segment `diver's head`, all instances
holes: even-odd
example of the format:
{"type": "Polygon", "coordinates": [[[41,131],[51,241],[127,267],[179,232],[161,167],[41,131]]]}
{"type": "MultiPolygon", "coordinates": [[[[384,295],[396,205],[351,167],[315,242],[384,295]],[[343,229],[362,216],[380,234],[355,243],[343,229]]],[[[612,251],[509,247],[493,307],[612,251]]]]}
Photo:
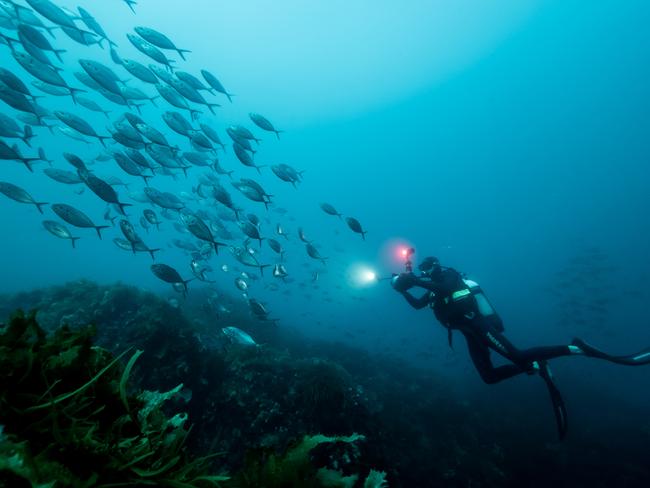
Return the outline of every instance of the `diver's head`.
{"type": "Polygon", "coordinates": [[[438,258],[431,256],[425,258],[419,265],[418,268],[422,273],[424,275],[430,277],[434,279],[439,275],[441,271],[441,267],[438,258]]]}

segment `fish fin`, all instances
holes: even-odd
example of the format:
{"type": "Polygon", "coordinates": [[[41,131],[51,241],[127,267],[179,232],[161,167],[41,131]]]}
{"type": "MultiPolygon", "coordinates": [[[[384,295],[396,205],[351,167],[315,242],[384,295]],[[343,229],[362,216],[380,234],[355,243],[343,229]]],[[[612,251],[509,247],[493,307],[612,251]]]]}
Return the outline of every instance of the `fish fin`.
{"type": "Polygon", "coordinates": [[[97,137],[100,141],[103,146],[106,147],[106,145],[104,141],[105,139],[108,140],[112,139],[112,137],[110,136],[100,136],[98,135],[97,137]]]}
{"type": "Polygon", "coordinates": [[[101,231],[102,229],[106,229],[111,227],[109,226],[95,226],[95,229],[100,240],[101,238],[102,240],[101,231]]]}
{"type": "Polygon", "coordinates": [[[219,253],[219,249],[218,246],[226,246],[227,244],[221,242],[215,241],[212,242],[212,243],[214,247],[216,255],[217,254],[219,253]]]}
{"type": "Polygon", "coordinates": [[[70,91],[70,95],[74,103],[77,104],[76,94],[81,93],[87,93],[87,91],[83,89],[72,88],[68,87],[69,91],[70,91]]]}
{"type": "Polygon", "coordinates": [[[152,260],[156,261],[155,260],[155,254],[153,253],[160,251],[161,249],[159,248],[155,248],[157,249],[148,249],[148,251],[151,256],[152,260]]]}
{"type": "Polygon", "coordinates": [[[274,130],[275,133],[278,140],[280,139],[280,138],[279,134],[285,132],[284,130],[274,130]]]}
{"type": "Polygon", "coordinates": [[[220,104],[212,103],[208,103],[206,104],[212,114],[216,114],[215,113],[213,108],[216,107],[221,107],[221,105],[220,104]]]}
{"type": "Polygon", "coordinates": [[[184,53],[189,53],[193,52],[191,50],[183,49],[177,49],[177,51],[180,56],[183,60],[186,60],[184,53]]]}
{"type": "Polygon", "coordinates": [[[230,103],[232,103],[232,97],[235,96],[234,94],[230,93],[225,93],[225,94],[229,100],[230,103]]]}
{"type": "Polygon", "coordinates": [[[264,276],[263,273],[264,268],[269,267],[272,265],[266,264],[265,265],[261,265],[259,266],[261,275],[264,276]]]}
{"type": "Polygon", "coordinates": [[[23,131],[23,137],[21,138],[26,145],[30,147],[31,147],[31,145],[30,140],[35,137],[35,135],[30,125],[25,125],[23,131]]]}
{"type": "Polygon", "coordinates": [[[127,203],[116,202],[117,205],[121,214],[125,216],[126,216],[126,214],[124,210],[124,207],[130,207],[134,205],[127,203]]]}
{"type": "Polygon", "coordinates": [[[72,237],[71,235],[71,242],[73,250],[75,247],[76,249],[76,241],[80,239],[80,237],[72,237]]]}
{"type": "Polygon", "coordinates": [[[158,107],[156,103],[155,104],[155,99],[160,98],[160,96],[156,95],[150,98],[149,99],[153,106],[157,108],[158,107]]]}
{"type": "Polygon", "coordinates": [[[50,204],[47,202],[34,202],[38,210],[42,215],[43,213],[43,211],[41,207],[42,206],[50,204]]]}
{"type": "Polygon", "coordinates": [[[60,62],[63,62],[63,60],[60,55],[62,53],[64,53],[68,51],[64,49],[56,49],[53,51],[55,54],[55,55],[60,62]]]}
{"type": "Polygon", "coordinates": [[[145,183],[145,186],[149,186],[148,180],[151,178],[152,178],[152,176],[141,174],[143,175],[141,175],[145,183]]]}
{"type": "Polygon", "coordinates": [[[196,110],[190,108],[189,110],[191,115],[192,120],[198,120],[198,119],[202,114],[200,111],[196,110]]]}

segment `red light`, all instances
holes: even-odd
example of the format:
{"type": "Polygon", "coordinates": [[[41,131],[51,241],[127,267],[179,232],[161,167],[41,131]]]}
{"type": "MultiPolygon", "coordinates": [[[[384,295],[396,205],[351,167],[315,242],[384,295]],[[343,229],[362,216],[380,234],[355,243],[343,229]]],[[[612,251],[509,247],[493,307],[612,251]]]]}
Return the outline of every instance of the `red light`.
{"type": "Polygon", "coordinates": [[[402,256],[406,257],[408,254],[408,250],[405,248],[404,247],[401,251],[402,256]]]}

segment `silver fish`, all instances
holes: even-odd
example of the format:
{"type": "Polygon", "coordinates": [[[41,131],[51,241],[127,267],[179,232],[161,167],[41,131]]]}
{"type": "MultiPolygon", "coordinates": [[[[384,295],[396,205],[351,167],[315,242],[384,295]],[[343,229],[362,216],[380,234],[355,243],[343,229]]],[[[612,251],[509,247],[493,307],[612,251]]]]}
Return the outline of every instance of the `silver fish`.
{"type": "Polygon", "coordinates": [[[275,129],[272,123],[267,119],[263,116],[258,113],[251,112],[249,115],[250,119],[259,127],[264,130],[275,133],[277,138],[279,139],[279,133],[283,132],[285,131],[275,129]]]}
{"type": "Polygon", "coordinates": [[[40,206],[47,205],[47,202],[39,202],[35,201],[33,197],[29,193],[23,189],[17,186],[7,182],[0,182],[0,192],[9,198],[14,200],[20,203],[24,203],[31,204],[35,205],[38,210],[42,215],[43,211],[40,206]]]}
{"type": "Polygon", "coordinates": [[[99,238],[101,239],[101,230],[103,229],[110,228],[110,226],[98,226],[93,223],[88,216],[81,211],[67,204],[53,204],[52,209],[61,219],[74,226],[82,228],[94,228],[96,231],[99,238]]]}
{"type": "Polygon", "coordinates": [[[73,248],[76,248],[75,243],[81,237],[73,237],[67,228],[63,225],[55,221],[45,220],[43,223],[44,228],[49,232],[57,237],[70,240],[73,248]]]}

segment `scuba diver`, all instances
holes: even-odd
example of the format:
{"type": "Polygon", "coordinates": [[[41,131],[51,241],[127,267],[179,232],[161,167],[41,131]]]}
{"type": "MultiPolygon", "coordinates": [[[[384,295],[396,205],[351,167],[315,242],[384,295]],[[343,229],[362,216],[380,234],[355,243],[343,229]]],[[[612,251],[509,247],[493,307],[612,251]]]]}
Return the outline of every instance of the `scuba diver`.
{"type": "Polygon", "coordinates": [[[598,358],[625,365],[639,365],[650,364],[650,348],[631,356],[613,356],[599,350],[580,339],[574,339],[571,344],[518,349],[505,337],[502,321],[477,283],[467,279],[460,273],[452,268],[442,266],[436,257],[426,257],[419,266],[420,277],[413,273],[411,257],[414,252],[413,248],[403,251],[406,261],[406,272],[392,276],[391,283],[394,289],[403,295],[409,304],[416,309],[430,307],[438,320],[448,331],[449,344],[452,345],[452,331],[457,330],[464,336],[471,359],[484,382],[493,384],[523,373],[531,375],[537,373],[543,378],[549,390],[555,413],[560,439],[566,435],[568,425],[565,406],[559,391],[553,382],[553,377],[547,361],[561,356],[580,355],[598,358]],[[492,362],[491,351],[496,352],[512,363],[495,367],[492,362]],[[414,287],[420,287],[427,291],[419,298],[414,297],[408,290],[414,287]]]}

